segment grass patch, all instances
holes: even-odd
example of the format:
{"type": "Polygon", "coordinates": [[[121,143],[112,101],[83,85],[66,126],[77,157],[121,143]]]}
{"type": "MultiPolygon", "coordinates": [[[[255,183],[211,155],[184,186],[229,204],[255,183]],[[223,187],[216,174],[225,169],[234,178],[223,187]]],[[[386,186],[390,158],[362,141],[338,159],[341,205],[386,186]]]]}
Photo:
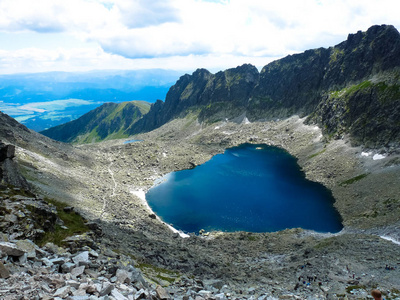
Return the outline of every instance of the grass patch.
{"type": "Polygon", "coordinates": [[[344,181],[339,184],[339,186],[346,186],[354,183],[355,182],[356,182],[364,178],[368,175],[368,173],[364,173],[364,174],[359,175],[350,179],[344,181]]]}
{"type": "Polygon", "coordinates": [[[322,150],[316,153],[309,156],[308,158],[310,159],[315,157],[325,152],[327,150],[325,149],[322,150]]]}
{"type": "Polygon", "coordinates": [[[162,268],[146,263],[140,263],[138,262],[136,266],[136,267],[140,269],[146,277],[147,278],[151,281],[155,282],[156,284],[163,285],[167,285],[165,283],[171,284],[177,280],[180,276],[180,273],[162,268]]]}
{"type": "Polygon", "coordinates": [[[358,289],[364,289],[365,291],[365,286],[354,285],[346,287],[346,291],[347,293],[351,293],[351,291],[358,289]]]}
{"type": "Polygon", "coordinates": [[[250,241],[256,241],[260,240],[260,237],[258,236],[251,235],[246,238],[250,241]]]}
{"type": "Polygon", "coordinates": [[[44,198],[46,202],[55,206],[57,210],[58,216],[64,223],[67,229],[62,228],[61,226],[56,224],[54,231],[46,232],[44,236],[37,242],[39,246],[42,246],[49,242],[53,243],[59,246],[63,246],[62,241],[67,237],[75,235],[82,234],[90,230],[85,224],[86,220],[79,214],[74,211],[66,213],[63,209],[69,205],[64,204],[53,199],[44,198]]]}
{"type": "Polygon", "coordinates": [[[313,247],[316,249],[323,249],[329,247],[333,244],[334,241],[333,238],[327,238],[321,241],[313,247]]]}

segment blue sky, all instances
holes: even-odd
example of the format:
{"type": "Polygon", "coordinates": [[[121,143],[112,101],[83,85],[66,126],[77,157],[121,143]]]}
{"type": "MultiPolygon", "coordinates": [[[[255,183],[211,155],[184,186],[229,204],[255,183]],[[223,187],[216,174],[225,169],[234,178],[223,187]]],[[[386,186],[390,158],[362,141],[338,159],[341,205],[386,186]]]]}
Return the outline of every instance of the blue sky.
{"type": "Polygon", "coordinates": [[[367,29],[374,24],[391,24],[400,29],[400,2],[396,0],[282,0],[276,1],[260,0],[69,0],[0,0],[0,74],[55,71],[83,71],[105,69],[146,69],[159,68],[188,71],[201,67],[216,71],[247,63],[261,67],[278,58],[312,48],[332,46],[346,39],[348,34],[367,29]]]}

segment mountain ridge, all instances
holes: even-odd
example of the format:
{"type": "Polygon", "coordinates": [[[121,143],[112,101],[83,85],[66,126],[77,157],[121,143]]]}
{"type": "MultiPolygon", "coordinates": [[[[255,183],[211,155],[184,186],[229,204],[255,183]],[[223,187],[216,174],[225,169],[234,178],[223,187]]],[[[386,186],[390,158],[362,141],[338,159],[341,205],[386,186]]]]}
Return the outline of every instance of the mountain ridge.
{"type": "MultiPolygon", "coordinates": [[[[400,62],[400,33],[391,25],[371,26],[365,33],[360,31],[355,34],[349,34],[347,40],[333,47],[308,50],[299,54],[290,55],[266,65],[259,74],[255,66],[245,65],[219,72],[214,75],[203,69],[198,69],[191,75],[182,76],[167,94],[165,102],[153,104],[148,115],[137,122],[130,133],[135,134],[152,130],[188,111],[183,103],[190,101],[195,104],[191,106],[191,110],[200,110],[198,119],[202,122],[214,122],[225,118],[232,119],[244,114],[251,121],[282,118],[297,114],[303,117],[312,114],[317,115],[326,102],[329,92],[336,92],[347,87],[355,87],[362,82],[375,76],[377,82],[386,82],[389,76],[391,89],[395,89],[398,82],[400,62]],[[232,91],[246,91],[232,98],[232,91]],[[385,73],[380,79],[377,74],[385,73]],[[204,83],[204,77],[209,80],[204,83]],[[233,77],[233,81],[226,80],[233,77]]],[[[400,137],[393,126],[385,125],[386,131],[371,132],[367,135],[361,136],[350,129],[352,123],[340,128],[337,122],[329,123],[315,117],[310,117],[309,122],[319,124],[327,135],[349,133],[356,143],[362,142],[372,147],[382,147],[390,144],[400,145],[400,137]],[[379,134],[384,134],[386,138],[378,138],[379,134]]],[[[379,110],[381,115],[390,114],[392,123],[400,119],[400,113],[374,103],[374,110],[379,110]]],[[[399,107],[399,99],[394,97],[395,106],[399,107]]],[[[351,111],[353,115],[362,114],[362,111],[351,111]]],[[[339,97],[339,102],[344,100],[339,97]]]]}
{"type": "MultiPolygon", "coordinates": [[[[152,104],[148,113],[135,120],[134,124],[124,128],[124,134],[131,135],[152,131],[174,119],[194,113],[200,123],[208,124],[223,120],[241,120],[246,117],[250,122],[285,118],[295,115],[307,118],[307,124],[315,124],[321,127],[326,139],[343,137],[348,134],[353,144],[372,148],[395,147],[400,145],[400,134],[396,127],[400,119],[400,34],[393,25],[374,25],[364,32],[360,31],[354,34],[349,34],[346,40],[332,47],[312,49],[301,53],[291,55],[267,64],[259,73],[255,66],[247,64],[213,74],[205,69],[198,69],[190,75],[186,74],[180,77],[174,85],[170,87],[164,102],[159,100],[152,104]],[[370,130],[362,130],[362,127],[370,127],[370,130]]],[[[76,137],[61,141],[77,141],[76,137]]]]}

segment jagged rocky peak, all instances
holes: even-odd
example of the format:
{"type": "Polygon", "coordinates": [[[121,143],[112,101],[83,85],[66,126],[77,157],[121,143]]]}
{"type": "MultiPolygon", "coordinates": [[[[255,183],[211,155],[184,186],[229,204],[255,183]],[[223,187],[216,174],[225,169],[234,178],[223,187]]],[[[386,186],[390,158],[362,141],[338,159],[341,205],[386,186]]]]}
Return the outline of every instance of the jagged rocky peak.
{"type": "Polygon", "coordinates": [[[256,67],[249,64],[240,66],[213,74],[205,69],[197,69],[192,75],[186,74],[180,77],[176,84],[171,87],[166,96],[165,104],[160,101],[153,104],[148,114],[138,121],[132,129],[131,134],[152,130],[179,116],[187,114],[189,110],[197,109],[201,110],[200,119],[203,120],[218,114],[217,119],[236,116],[238,112],[243,110],[255,86],[258,82],[259,77],[259,73],[256,67]],[[243,108],[238,110],[234,109],[233,115],[230,108],[221,113],[221,102],[234,107],[238,106],[243,108]]]}
{"type": "Polygon", "coordinates": [[[359,31],[355,34],[349,34],[347,40],[333,47],[329,48],[330,52],[328,67],[324,76],[323,87],[328,88],[334,85],[338,88],[348,84],[356,82],[374,74],[391,69],[396,66],[400,66],[400,33],[392,26],[386,24],[381,26],[372,26],[365,32],[359,31]]]}
{"type": "Polygon", "coordinates": [[[231,101],[237,99],[243,100],[244,94],[248,95],[258,82],[259,76],[258,70],[255,66],[248,64],[247,64],[213,74],[205,69],[198,69],[191,75],[186,74],[179,79],[175,85],[171,87],[167,95],[165,103],[168,109],[175,109],[179,111],[189,106],[209,104],[213,102],[226,101],[231,101]]]}

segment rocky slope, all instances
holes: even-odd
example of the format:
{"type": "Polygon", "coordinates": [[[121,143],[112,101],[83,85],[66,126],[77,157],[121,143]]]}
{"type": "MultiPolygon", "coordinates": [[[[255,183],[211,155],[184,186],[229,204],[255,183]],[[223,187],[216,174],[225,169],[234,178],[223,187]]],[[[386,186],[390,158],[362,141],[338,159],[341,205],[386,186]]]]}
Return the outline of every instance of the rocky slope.
{"type": "Polygon", "coordinates": [[[107,139],[128,137],[130,129],[140,118],[148,112],[150,108],[150,103],[143,101],[130,101],[132,102],[114,103],[106,103],[77,119],[67,123],[42,131],[42,134],[56,140],[69,143],[89,143],[96,142],[107,139]]]}
{"type": "MultiPolygon", "coordinates": [[[[24,148],[26,140],[46,145],[47,139],[22,127],[14,129],[12,139],[16,148],[16,157],[22,172],[40,195],[57,199],[75,207],[75,210],[102,228],[102,235],[96,238],[102,247],[114,250],[124,256],[133,258],[134,266],[141,270],[146,281],[162,285],[171,297],[178,299],[218,299],[217,297],[236,299],[346,299],[366,298],[370,289],[380,287],[392,300],[399,297],[399,260],[400,246],[382,237],[400,241],[398,216],[400,212],[399,152],[385,153],[382,160],[372,160],[374,153],[362,156],[362,148],[351,147],[347,139],[324,141],[319,127],[304,124],[304,119],[294,117],[280,121],[247,123],[218,122],[210,126],[198,123],[196,114],[171,121],[153,132],[133,137],[144,141],[123,145],[123,139],[75,147],[52,141],[47,147],[24,148]],[[155,181],[168,172],[189,168],[202,163],[228,148],[246,142],[263,143],[282,147],[297,157],[300,165],[309,179],[320,182],[331,189],[336,200],[335,205],[343,219],[344,230],[337,234],[324,234],[298,229],[292,229],[274,233],[228,233],[216,232],[182,238],[153,214],[142,197],[155,181]],[[68,160],[59,159],[63,153],[68,156],[68,160]],[[394,270],[386,270],[385,265],[393,266],[394,270]]],[[[91,285],[96,282],[85,275],[74,280],[91,285]]],[[[55,293],[59,287],[53,286],[51,292],[55,293]]],[[[70,288],[68,298],[76,290],[70,288]]],[[[118,292],[122,293],[120,286],[115,286],[118,292]]],[[[4,117],[3,122],[12,122],[4,117]]],[[[147,291],[154,291],[155,285],[147,291]]]]}

